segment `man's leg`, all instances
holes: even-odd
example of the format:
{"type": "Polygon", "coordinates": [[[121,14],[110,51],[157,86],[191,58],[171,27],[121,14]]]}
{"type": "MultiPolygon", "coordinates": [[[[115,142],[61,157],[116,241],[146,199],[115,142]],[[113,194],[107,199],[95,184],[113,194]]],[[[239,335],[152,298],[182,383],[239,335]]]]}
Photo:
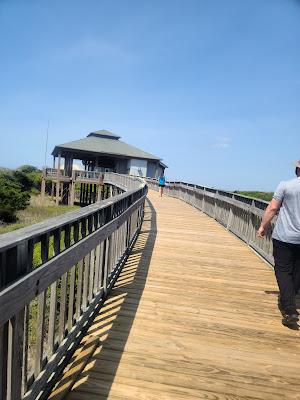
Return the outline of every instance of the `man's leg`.
{"type": "Polygon", "coordinates": [[[295,253],[294,258],[295,256],[294,263],[294,271],[293,275],[295,291],[296,295],[299,292],[300,288],[300,243],[299,245],[295,245],[295,253]]]}
{"type": "Polygon", "coordinates": [[[289,244],[273,239],[273,252],[275,264],[275,273],[278,285],[280,292],[280,301],[282,309],[288,314],[296,313],[295,293],[294,278],[293,274],[294,268],[294,252],[292,248],[289,244]]]}

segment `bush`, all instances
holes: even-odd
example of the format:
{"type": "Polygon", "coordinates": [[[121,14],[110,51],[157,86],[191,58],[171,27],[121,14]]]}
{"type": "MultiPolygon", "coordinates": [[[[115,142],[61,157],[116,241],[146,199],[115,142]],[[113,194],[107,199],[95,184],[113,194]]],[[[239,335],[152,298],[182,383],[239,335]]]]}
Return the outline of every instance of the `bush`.
{"type": "Polygon", "coordinates": [[[37,168],[30,165],[24,165],[13,171],[7,170],[9,171],[4,170],[0,171],[0,219],[4,222],[12,222],[16,221],[16,211],[23,210],[28,206],[30,198],[30,193],[34,192],[36,193],[40,191],[41,171],[37,168]]]}
{"type": "Polygon", "coordinates": [[[16,220],[16,211],[23,210],[28,206],[30,198],[30,194],[26,191],[22,191],[22,186],[18,182],[13,175],[4,173],[0,175],[0,219],[5,222],[12,222],[16,220]]]}
{"type": "Polygon", "coordinates": [[[34,173],[38,172],[42,172],[36,167],[31,165],[22,165],[24,166],[20,166],[17,170],[26,174],[30,174],[34,172],[34,173]]]}
{"type": "Polygon", "coordinates": [[[40,191],[41,183],[41,178],[42,174],[40,170],[37,168],[31,165],[24,165],[20,167],[15,171],[16,178],[22,186],[25,182],[25,184],[28,188],[30,185],[30,188],[25,190],[29,190],[36,189],[35,192],[40,191]]]}
{"type": "Polygon", "coordinates": [[[33,182],[30,176],[25,173],[18,170],[14,171],[13,171],[12,175],[15,180],[19,185],[20,186],[22,191],[26,191],[30,192],[33,186],[33,182]]]}

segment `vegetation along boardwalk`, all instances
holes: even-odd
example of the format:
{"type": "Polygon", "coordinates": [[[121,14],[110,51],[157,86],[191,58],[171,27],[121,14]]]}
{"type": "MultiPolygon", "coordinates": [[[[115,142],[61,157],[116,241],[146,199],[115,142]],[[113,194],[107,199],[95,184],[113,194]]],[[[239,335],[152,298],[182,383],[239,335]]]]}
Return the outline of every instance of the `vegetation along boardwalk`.
{"type": "Polygon", "coordinates": [[[280,316],[277,306],[277,286],[271,269],[241,241],[212,219],[180,200],[168,197],[159,198],[157,192],[150,191],[145,211],[145,218],[140,236],[114,288],[66,370],[50,399],[85,400],[116,399],[258,399],[267,400],[300,399],[299,366],[300,347],[299,331],[284,328],[280,322],[280,316]]]}

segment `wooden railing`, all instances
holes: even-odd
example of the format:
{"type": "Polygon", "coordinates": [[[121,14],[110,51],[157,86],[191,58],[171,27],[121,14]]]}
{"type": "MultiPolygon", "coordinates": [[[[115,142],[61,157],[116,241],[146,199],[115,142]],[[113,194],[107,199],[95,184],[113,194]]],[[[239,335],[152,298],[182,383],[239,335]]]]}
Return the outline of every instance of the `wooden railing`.
{"type": "MultiPolygon", "coordinates": [[[[57,177],[58,171],[58,169],[54,168],[46,168],[45,173],[46,177],[50,178],[57,177]]],[[[59,175],[63,177],[72,178],[66,174],[63,168],[59,170],[59,175]]],[[[84,170],[83,172],[85,172],[84,170]]]]}
{"type": "Polygon", "coordinates": [[[74,171],[75,179],[76,180],[94,180],[98,181],[102,179],[104,175],[105,174],[101,172],[89,171],[74,171]]]}
{"type": "MultiPolygon", "coordinates": [[[[274,264],[272,253],[272,245],[271,234],[276,218],[273,222],[265,237],[262,239],[256,237],[256,232],[260,224],[262,215],[268,204],[267,202],[259,199],[255,199],[230,192],[182,182],[167,182],[164,191],[165,194],[182,200],[202,211],[220,223],[228,230],[233,233],[245,242],[273,266],[274,264]]],[[[148,186],[153,189],[158,190],[158,182],[152,179],[147,179],[148,186]]]]}
{"type": "Polygon", "coordinates": [[[51,387],[88,327],[89,321],[101,306],[120,271],[139,232],[143,218],[145,197],[147,193],[147,186],[145,181],[115,174],[106,174],[105,181],[123,191],[123,193],[76,211],[0,236],[0,400],[44,399],[51,387]]]}
{"type": "Polygon", "coordinates": [[[63,178],[71,180],[72,179],[79,181],[87,181],[91,180],[96,181],[102,181],[103,178],[105,174],[104,172],[88,171],[78,171],[74,170],[71,175],[69,175],[62,169],[59,170],[55,168],[46,168],[44,171],[45,179],[55,179],[59,176],[60,179],[63,178]]]}

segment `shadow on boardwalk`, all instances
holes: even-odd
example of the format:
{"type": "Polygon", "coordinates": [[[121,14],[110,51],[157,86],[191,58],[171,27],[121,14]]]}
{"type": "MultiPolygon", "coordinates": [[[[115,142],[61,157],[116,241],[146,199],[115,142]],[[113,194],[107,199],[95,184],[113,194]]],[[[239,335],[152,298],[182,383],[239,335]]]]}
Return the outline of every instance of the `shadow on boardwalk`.
{"type": "Polygon", "coordinates": [[[54,396],[50,396],[51,399],[60,399],[64,398],[66,388],[73,380],[73,389],[64,399],[71,400],[85,399],[93,400],[107,399],[109,395],[121,357],[127,341],[145,285],[157,233],[156,214],[151,202],[147,198],[145,208],[145,216],[141,232],[127,261],[111,293],[93,322],[74,357],[76,361],[72,363],[69,371],[65,373],[59,384],[59,388],[54,396]],[[85,366],[83,371],[78,377],[78,370],[85,366]],[[82,356],[76,357],[81,350],[82,356]]]}

